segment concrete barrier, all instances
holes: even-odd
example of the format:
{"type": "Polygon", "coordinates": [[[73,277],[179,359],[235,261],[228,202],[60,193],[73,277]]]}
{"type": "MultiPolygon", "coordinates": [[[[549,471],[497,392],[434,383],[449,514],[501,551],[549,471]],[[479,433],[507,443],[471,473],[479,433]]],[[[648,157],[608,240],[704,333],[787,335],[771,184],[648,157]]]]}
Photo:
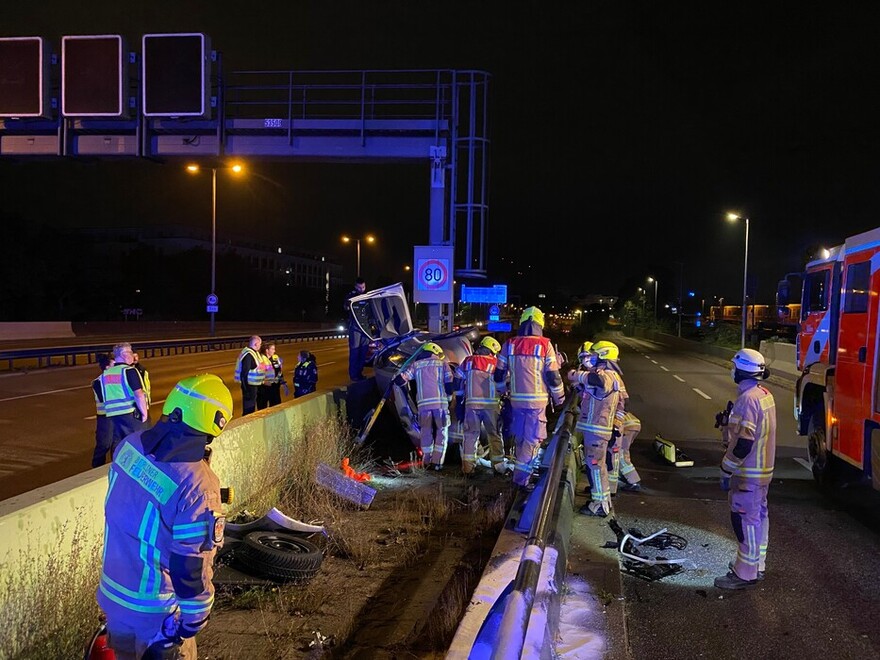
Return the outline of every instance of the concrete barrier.
{"type": "MultiPolygon", "coordinates": [[[[48,578],[49,566],[63,565],[66,558],[83,546],[90,546],[102,542],[104,522],[103,508],[106,495],[108,466],[103,466],[0,502],[0,610],[8,606],[16,594],[3,593],[4,575],[25,571],[40,574],[39,565],[45,563],[46,569],[42,574],[48,578]]],[[[328,393],[316,393],[232,421],[213,447],[212,464],[223,485],[234,485],[237,501],[245,501],[253,495],[254,475],[260,473],[279,445],[299,436],[303,427],[313,421],[344,413],[345,397],[343,389],[328,393]]]]}
{"type": "Polygon", "coordinates": [[[0,322],[0,341],[28,339],[61,338],[75,337],[71,322],[67,321],[60,322],[0,322]]]}
{"type": "Polygon", "coordinates": [[[759,350],[764,357],[767,365],[771,372],[781,372],[799,377],[800,373],[796,365],[796,345],[788,343],[772,341],[761,341],[759,350]]]}

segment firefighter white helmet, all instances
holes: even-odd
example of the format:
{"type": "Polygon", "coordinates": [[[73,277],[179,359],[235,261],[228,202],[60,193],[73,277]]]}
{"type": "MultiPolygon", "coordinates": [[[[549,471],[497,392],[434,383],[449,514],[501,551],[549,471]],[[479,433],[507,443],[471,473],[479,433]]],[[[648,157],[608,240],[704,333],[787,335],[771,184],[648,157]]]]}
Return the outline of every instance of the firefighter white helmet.
{"type": "Polygon", "coordinates": [[[758,375],[762,373],[766,367],[764,358],[761,353],[753,349],[745,348],[738,351],[734,356],[732,361],[736,369],[745,373],[758,375]]]}

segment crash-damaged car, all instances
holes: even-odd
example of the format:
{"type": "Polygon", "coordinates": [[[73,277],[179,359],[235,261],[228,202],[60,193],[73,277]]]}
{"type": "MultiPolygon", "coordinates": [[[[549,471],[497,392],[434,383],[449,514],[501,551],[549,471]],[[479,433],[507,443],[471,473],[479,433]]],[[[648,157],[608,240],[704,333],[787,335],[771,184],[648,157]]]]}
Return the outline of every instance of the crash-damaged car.
{"type": "MultiPolygon", "coordinates": [[[[418,418],[414,384],[404,390],[391,384],[404,364],[424,343],[433,342],[441,346],[453,370],[473,351],[472,340],[479,340],[479,327],[465,327],[441,334],[414,328],[402,283],[392,285],[366,292],[349,300],[350,312],[361,330],[370,340],[369,362],[373,367],[377,389],[381,395],[389,394],[386,408],[391,408],[414,446],[420,446],[418,418]]],[[[453,416],[449,432],[450,443],[462,441],[461,426],[453,416]]]]}

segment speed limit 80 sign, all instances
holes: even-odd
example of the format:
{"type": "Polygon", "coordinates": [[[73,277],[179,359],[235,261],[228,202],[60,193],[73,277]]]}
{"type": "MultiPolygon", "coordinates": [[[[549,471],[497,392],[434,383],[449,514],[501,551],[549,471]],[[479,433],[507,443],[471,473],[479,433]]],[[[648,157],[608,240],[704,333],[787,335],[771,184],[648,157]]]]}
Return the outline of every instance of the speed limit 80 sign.
{"type": "Polygon", "coordinates": [[[424,303],[453,303],[453,248],[449,246],[416,246],[414,254],[414,301],[424,303]]]}

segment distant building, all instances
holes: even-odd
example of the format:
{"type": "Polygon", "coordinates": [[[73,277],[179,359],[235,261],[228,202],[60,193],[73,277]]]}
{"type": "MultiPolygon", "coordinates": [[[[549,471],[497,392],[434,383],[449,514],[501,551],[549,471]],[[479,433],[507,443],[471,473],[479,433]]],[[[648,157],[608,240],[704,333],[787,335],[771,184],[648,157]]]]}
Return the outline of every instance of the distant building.
{"type": "MultiPolygon", "coordinates": [[[[345,282],[342,278],[342,266],[330,260],[327,255],[314,251],[257,241],[248,236],[234,236],[227,234],[217,244],[217,255],[236,255],[245,260],[261,275],[284,281],[287,285],[323,291],[328,298],[330,291],[345,286],[345,282]]],[[[166,226],[93,228],[82,231],[94,237],[97,242],[115,251],[128,252],[141,245],[152,247],[160,254],[169,255],[196,249],[211,251],[211,233],[197,228],[174,225],[166,226]]]]}
{"type": "Polygon", "coordinates": [[[588,308],[592,306],[602,306],[611,309],[617,304],[618,296],[613,295],[593,294],[577,296],[572,298],[571,303],[572,307],[588,308]]]}

